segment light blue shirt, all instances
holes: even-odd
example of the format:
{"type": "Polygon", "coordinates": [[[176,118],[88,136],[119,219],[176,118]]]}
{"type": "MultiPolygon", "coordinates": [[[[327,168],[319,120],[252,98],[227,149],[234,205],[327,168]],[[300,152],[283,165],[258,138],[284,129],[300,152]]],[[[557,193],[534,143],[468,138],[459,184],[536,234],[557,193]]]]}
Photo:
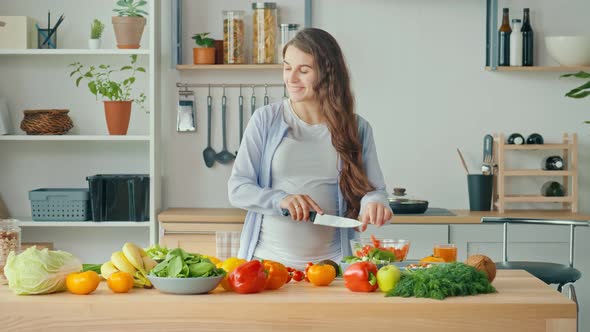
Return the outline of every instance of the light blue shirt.
{"type": "MultiPolygon", "coordinates": [[[[258,109],[252,116],[245,130],[228,183],[228,193],[230,204],[236,207],[248,210],[241,234],[238,257],[251,260],[259,238],[263,215],[281,215],[280,203],[289,193],[272,188],[271,164],[274,153],[288,131],[288,125],[284,120],[282,114],[283,102],[277,102],[258,109]]],[[[366,173],[370,182],[375,190],[367,193],[361,200],[361,214],[368,202],[379,202],[389,208],[385,184],[378,160],[371,127],[367,121],[357,115],[360,139],[362,143],[362,158],[366,173]]],[[[343,257],[351,255],[349,240],[358,237],[358,232],[351,228],[340,228],[340,241],[343,257]]],[[[343,216],[346,211],[346,204],[343,196],[339,188],[338,193],[338,215],[343,216]]]]}

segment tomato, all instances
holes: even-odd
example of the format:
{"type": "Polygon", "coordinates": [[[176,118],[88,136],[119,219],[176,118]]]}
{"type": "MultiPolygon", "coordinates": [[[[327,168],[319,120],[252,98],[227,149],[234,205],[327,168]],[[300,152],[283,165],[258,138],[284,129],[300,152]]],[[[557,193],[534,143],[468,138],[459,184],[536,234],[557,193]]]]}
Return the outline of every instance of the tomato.
{"type": "Polygon", "coordinates": [[[302,271],[298,270],[297,270],[293,272],[293,274],[292,279],[298,282],[302,281],[304,278],[304,274],[302,271]]]}
{"type": "Polygon", "coordinates": [[[72,273],[67,276],[66,281],[66,286],[69,291],[74,294],[82,295],[86,295],[91,293],[96,290],[100,282],[99,276],[96,272],[92,271],[85,272],[77,273],[72,273]]]}
{"type": "Polygon", "coordinates": [[[317,264],[312,266],[308,268],[307,275],[308,279],[313,285],[320,286],[327,286],[335,279],[336,275],[336,271],[332,265],[317,264]]]}
{"type": "Polygon", "coordinates": [[[107,280],[108,287],[115,293],[126,293],[133,288],[134,284],[133,278],[128,272],[119,271],[111,274],[107,280]]]}

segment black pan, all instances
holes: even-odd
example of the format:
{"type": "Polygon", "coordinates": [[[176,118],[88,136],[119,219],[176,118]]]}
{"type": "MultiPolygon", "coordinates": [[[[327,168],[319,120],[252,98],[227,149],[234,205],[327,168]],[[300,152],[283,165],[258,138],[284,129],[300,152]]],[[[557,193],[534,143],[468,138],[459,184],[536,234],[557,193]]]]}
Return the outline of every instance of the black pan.
{"type": "Polygon", "coordinates": [[[421,214],[425,212],[428,208],[428,201],[421,200],[405,199],[394,198],[389,200],[389,204],[394,214],[421,214]]]}

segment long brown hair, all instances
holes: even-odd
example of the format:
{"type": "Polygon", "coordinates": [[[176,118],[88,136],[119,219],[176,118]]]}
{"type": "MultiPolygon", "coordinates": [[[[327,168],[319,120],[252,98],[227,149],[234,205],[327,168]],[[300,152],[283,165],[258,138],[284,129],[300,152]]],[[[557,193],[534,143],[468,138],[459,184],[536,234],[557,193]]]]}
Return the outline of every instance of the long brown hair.
{"type": "Polygon", "coordinates": [[[341,49],[334,37],[324,30],[313,28],[305,28],[283,47],[283,57],[288,46],[293,46],[301,51],[310,55],[314,58],[318,77],[314,87],[314,91],[320,106],[320,110],[325,118],[332,137],[332,143],[342,162],[342,169],[340,175],[340,189],[344,197],[347,207],[345,215],[351,218],[357,218],[360,212],[360,200],[368,192],[374,190],[364,170],[362,155],[362,145],[360,140],[354,106],[355,101],[350,86],[350,81],[348,69],[341,49]]]}

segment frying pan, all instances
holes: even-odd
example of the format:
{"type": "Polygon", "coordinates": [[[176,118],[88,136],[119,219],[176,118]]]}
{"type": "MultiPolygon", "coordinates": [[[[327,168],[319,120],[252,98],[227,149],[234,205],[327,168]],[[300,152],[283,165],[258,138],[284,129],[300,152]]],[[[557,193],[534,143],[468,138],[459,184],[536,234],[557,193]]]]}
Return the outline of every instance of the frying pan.
{"type": "Polygon", "coordinates": [[[405,188],[394,188],[394,197],[388,198],[390,208],[391,208],[394,214],[421,214],[425,212],[428,208],[428,201],[424,200],[420,200],[403,198],[405,195],[405,188]]]}

